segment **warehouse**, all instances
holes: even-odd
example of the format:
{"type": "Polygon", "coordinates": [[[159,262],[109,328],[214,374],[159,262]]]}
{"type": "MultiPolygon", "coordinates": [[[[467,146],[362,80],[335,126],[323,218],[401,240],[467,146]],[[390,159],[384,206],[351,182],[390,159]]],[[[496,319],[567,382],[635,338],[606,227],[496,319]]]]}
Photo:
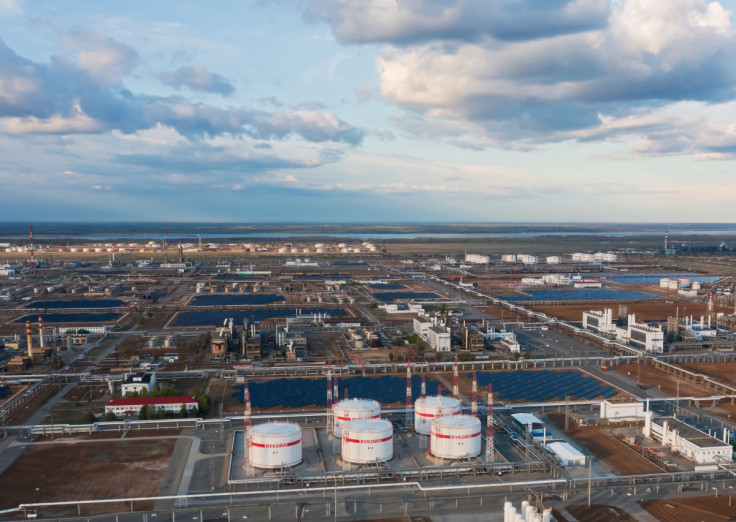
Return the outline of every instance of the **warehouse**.
{"type": "Polygon", "coordinates": [[[564,466],[578,466],[576,465],[584,466],[586,457],[572,446],[565,442],[555,442],[547,444],[546,448],[556,456],[564,466]]]}

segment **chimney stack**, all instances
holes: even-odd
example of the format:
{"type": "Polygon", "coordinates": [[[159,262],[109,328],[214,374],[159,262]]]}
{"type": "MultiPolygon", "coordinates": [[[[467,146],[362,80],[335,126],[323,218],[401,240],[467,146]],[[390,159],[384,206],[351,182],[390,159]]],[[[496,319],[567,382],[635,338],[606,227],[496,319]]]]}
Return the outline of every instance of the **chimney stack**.
{"type": "Polygon", "coordinates": [[[39,342],[39,346],[42,348],[46,347],[45,346],[43,330],[43,324],[42,317],[40,314],[38,318],[39,334],[39,338],[40,338],[39,342]]]}
{"type": "Polygon", "coordinates": [[[31,325],[30,321],[26,321],[26,330],[27,338],[28,350],[28,354],[29,358],[32,358],[32,338],[31,325]]]}

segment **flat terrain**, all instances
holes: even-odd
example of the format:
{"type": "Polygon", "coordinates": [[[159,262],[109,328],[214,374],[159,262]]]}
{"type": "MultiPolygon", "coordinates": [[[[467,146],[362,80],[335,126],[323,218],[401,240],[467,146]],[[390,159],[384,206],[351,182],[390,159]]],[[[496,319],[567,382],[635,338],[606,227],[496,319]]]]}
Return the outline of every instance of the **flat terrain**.
{"type": "Polygon", "coordinates": [[[631,364],[615,366],[611,369],[635,379],[639,370],[639,380],[645,385],[659,389],[663,392],[673,397],[677,396],[678,382],[679,380],[679,397],[691,396],[696,397],[703,397],[712,396],[713,392],[703,386],[678,378],[673,375],[645,364],[640,365],[631,364]],[[641,366],[638,370],[636,366],[641,366]]]}
{"type": "Polygon", "coordinates": [[[618,507],[609,505],[600,505],[594,504],[592,505],[569,506],[565,509],[580,522],[636,522],[636,519],[631,516],[622,509],[618,507]]]}
{"type": "MultiPolygon", "coordinates": [[[[113,498],[158,495],[176,439],[152,440],[105,441],[69,444],[34,445],[27,449],[0,477],[0,508],[5,509],[24,503],[113,498]]],[[[125,509],[126,505],[107,505],[85,507],[85,511],[109,512],[118,509],[125,509]]]]}
{"type": "MultiPolygon", "coordinates": [[[[637,453],[629,449],[622,443],[605,433],[601,429],[593,427],[579,427],[570,422],[570,430],[568,434],[577,442],[606,464],[622,474],[627,475],[662,472],[663,470],[637,453]]],[[[559,429],[564,430],[564,414],[554,412],[546,415],[559,429]]]]}
{"type": "Polygon", "coordinates": [[[729,495],[684,498],[678,499],[646,500],[640,502],[643,508],[662,522],[680,522],[684,521],[713,522],[732,520],[736,519],[736,502],[731,501],[729,495]]]}
{"type": "Polygon", "coordinates": [[[684,369],[698,373],[701,373],[710,376],[723,383],[731,385],[736,385],[736,362],[718,362],[716,363],[678,363],[678,366],[684,369]]]}
{"type": "MultiPolygon", "coordinates": [[[[651,300],[642,302],[625,303],[629,314],[636,314],[639,319],[646,321],[666,321],[668,317],[682,316],[686,314],[698,317],[707,314],[707,304],[692,302],[680,303],[664,300],[651,300]]],[[[614,319],[618,317],[618,303],[612,303],[607,305],[601,304],[593,304],[582,302],[557,305],[534,305],[529,308],[566,321],[582,321],[582,312],[594,310],[598,311],[608,308],[612,308],[614,319]]],[[[718,311],[730,312],[730,310],[720,309],[718,311]]]]}

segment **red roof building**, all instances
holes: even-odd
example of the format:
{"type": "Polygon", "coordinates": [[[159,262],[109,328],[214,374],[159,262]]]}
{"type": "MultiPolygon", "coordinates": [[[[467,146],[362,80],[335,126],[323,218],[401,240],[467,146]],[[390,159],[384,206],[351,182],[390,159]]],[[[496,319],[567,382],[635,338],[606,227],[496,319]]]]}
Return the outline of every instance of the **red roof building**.
{"type": "Polygon", "coordinates": [[[130,398],[120,398],[109,401],[105,406],[105,413],[111,412],[118,416],[130,415],[139,413],[143,406],[148,406],[157,411],[161,409],[167,412],[174,413],[178,413],[183,405],[189,411],[198,411],[198,402],[195,398],[188,396],[178,396],[174,397],[152,397],[130,398]]]}

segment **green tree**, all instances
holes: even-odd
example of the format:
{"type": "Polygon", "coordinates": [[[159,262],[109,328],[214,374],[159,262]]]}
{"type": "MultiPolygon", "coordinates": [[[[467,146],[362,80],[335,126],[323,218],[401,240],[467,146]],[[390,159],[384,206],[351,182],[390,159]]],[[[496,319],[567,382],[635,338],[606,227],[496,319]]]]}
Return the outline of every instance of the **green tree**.
{"type": "Polygon", "coordinates": [[[91,412],[85,412],[84,418],[86,424],[91,424],[97,421],[95,414],[91,412]]]}
{"type": "Polygon", "coordinates": [[[512,352],[512,357],[517,360],[520,358],[521,354],[518,352],[514,352],[513,354],[512,352]]]}
{"type": "Polygon", "coordinates": [[[182,405],[177,415],[179,419],[180,418],[187,418],[188,416],[188,411],[185,404],[182,404],[182,405]]]}
{"type": "Polygon", "coordinates": [[[523,358],[527,360],[530,359],[531,359],[532,355],[531,352],[527,351],[525,351],[522,356],[523,356],[523,358]]]}
{"type": "Polygon", "coordinates": [[[139,413],[139,419],[142,420],[149,420],[151,417],[151,413],[150,409],[148,405],[143,405],[139,413]]]}
{"type": "Polygon", "coordinates": [[[109,411],[104,414],[103,419],[105,421],[110,422],[115,421],[117,420],[117,416],[111,411],[109,411]]]}
{"type": "Polygon", "coordinates": [[[390,352],[388,356],[389,359],[392,363],[395,357],[393,352],[390,352]]]}

